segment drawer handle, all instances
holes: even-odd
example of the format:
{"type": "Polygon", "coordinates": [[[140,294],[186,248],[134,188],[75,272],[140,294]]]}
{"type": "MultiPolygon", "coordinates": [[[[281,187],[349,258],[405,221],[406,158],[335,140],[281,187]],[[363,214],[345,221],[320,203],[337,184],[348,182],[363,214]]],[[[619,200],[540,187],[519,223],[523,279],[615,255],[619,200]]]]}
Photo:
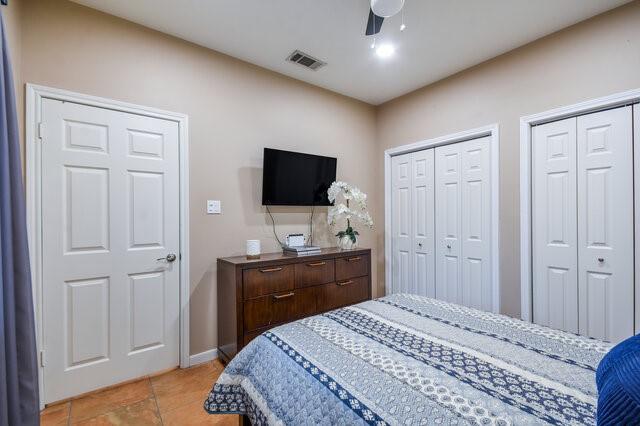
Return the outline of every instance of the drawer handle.
{"type": "Polygon", "coordinates": [[[280,267],[276,267],[278,268],[262,269],[259,271],[262,273],[267,273],[280,271],[284,268],[280,267]]]}
{"type": "Polygon", "coordinates": [[[352,262],[361,260],[361,257],[357,256],[359,257],[355,257],[349,258],[347,260],[348,262],[352,262]]]}
{"type": "Polygon", "coordinates": [[[307,266],[312,267],[322,266],[326,265],[326,262],[322,261],[324,262],[320,262],[312,263],[307,264],[307,266]]]}
{"type": "Polygon", "coordinates": [[[279,300],[291,297],[295,295],[295,293],[293,292],[288,293],[283,295],[273,295],[273,299],[275,300],[279,300]]]}
{"type": "Polygon", "coordinates": [[[349,281],[339,282],[336,284],[339,286],[343,286],[351,284],[355,281],[352,280],[347,280],[349,281]]]}

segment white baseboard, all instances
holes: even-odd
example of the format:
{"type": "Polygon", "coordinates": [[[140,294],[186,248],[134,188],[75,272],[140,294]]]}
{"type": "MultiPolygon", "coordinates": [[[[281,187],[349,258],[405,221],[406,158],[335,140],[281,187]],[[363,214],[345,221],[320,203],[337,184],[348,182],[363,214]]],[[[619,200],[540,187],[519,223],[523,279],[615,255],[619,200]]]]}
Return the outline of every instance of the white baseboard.
{"type": "Polygon", "coordinates": [[[207,362],[217,358],[218,356],[217,349],[213,349],[192,355],[190,355],[190,366],[193,366],[207,362]]]}

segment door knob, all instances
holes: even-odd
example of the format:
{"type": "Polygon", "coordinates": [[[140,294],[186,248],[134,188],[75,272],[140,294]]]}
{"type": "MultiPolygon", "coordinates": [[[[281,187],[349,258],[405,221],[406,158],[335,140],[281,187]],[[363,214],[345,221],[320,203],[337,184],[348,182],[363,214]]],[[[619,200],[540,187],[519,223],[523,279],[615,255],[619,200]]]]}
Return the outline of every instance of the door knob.
{"type": "Polygon", "coordinates": [[[599,258],[597,259],[599,263],[604,263],[605,258],[604,260],[604,258],[599,258]]]}
{"type": "Polygon", "coordinates": [[[423,245],[422,243],[418,243],[418,245],[421,249],[423,245]]]}
{"type": "Polygon", "coordinates": [[[448,248],[446,249],[451,249],[451,245],[449,244],[448,243],[446,247],[448,248]]]}
{"type": "Polygon", "coordinates": [[[161,261],[174,262],[177,258],[177,256],[175,254],[171,253],[164,257],[158,258],[157,261],[161,261]]]}

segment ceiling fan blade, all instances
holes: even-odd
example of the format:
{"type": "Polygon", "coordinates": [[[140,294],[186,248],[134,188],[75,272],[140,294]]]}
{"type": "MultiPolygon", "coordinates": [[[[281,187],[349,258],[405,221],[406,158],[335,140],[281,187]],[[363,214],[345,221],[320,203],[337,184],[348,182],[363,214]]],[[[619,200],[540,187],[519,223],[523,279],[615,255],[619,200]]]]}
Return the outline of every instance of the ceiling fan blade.
{"type": "Polygon", "coordinates": [[[369,36],[370,35],[374,35],[380,32],[381,28],[384,18],[379,16],[375,15],[371,9],[370,9],[365,35],[369,36]]]}

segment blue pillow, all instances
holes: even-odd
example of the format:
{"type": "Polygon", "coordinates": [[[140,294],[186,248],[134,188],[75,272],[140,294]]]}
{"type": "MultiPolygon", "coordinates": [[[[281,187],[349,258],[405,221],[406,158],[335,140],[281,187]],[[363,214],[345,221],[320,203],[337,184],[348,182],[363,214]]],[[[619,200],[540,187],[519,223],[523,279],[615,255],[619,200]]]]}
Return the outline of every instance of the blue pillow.
{"type": "Polygon", "coordinates": [[[611,349],[601,361],[597,369],[596,380],[598,390],[597,425],[635,425],[640,424],[640,334],[623,341],[611,349]]]}

